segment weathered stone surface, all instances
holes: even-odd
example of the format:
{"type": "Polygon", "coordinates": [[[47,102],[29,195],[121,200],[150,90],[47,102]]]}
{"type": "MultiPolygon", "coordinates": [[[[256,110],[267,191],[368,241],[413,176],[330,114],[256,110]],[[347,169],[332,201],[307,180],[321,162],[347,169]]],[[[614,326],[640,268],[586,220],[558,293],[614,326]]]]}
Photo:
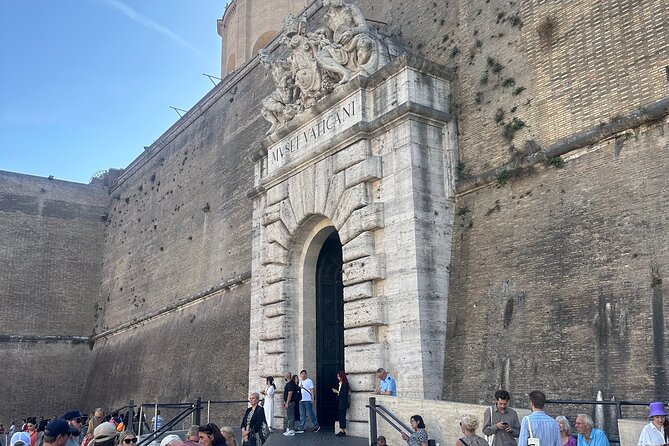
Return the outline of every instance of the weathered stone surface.
{"type": "Polygon", "coordinates": [[[361,299],[365,299],[373,297],[374,293],[374,282],[370,281],[348,285],[344,289],[344,301],[348,302],[361,299]]]}
{"type": "Polygon", "coordinates": [[[269,355],[274,355],[284,353],[286,352],[286,343],[285,339],[276,339],[272,340],[263,340],[263,348],[265,353],[269,355]]]}
{"type": "Polygon", "coordinates": [[[374,254],[375,251],[374,246],[374,234],[370,231],[366,231],[351,240],[342,247],[343,255],[343,261],[347,262],[369,256],[374,254]]]}
{"type": "Polygon", "coordinates": [[[369,203],[370,199],[367,184],[359,184],[344,191],[332,218],[335,227],[341,228],[352,212],[365,206],[369,203]]]}
{"type": "MultiPolygon", "coordinates": [[[[332,157],[328,157],[315,165],[314,186],[314,214],[326,215],[326,207],[331,183],[335,180],[333,166],[333,161],[332,157]]],[[[339,176],[340,187],[342,191],[346,180],[343,176],[339,176]]],[[[336,192],[332,191],[334,195],[336,192]]]]}
{"type": "Polygon", "coordinates": [[[330,218],[333,216],[338,206],[342,196],[345,190],[345,174],[341,172],[332,176],[327,194],[327,199],[325,204],[325,208],[324,215],[330,218]]]}
{"type": "Polygon", "coordinates": [[[288,251],[284,247],[277,243],[267,243],[262,253],[262,265],[275,264],[286,265],[288,262],[288,251]]]}
{"type": "Polygon", "coordinates": [[[357,283],[375,280],[379,280],[384,278],[385,270],[385,259],[382,255],[377,255],[372,257],[368,257],[350,262],[344,264],[343,271],[343,281],[345,286],[353,285],[357,283]]]}
{"type": "Polygon", "coordinates": [[[263,307],[263,314],[265,318],[273,318],[283,316],[287,313],[287,301],[279,301],[281,302],[274,303],[263,307]]]}
{"type": "Polygon", "coordinates": [[[333,158],[334,160],[334,167],[336,173],[346,169],[367,159],[371,154],[371,145],[370,141],[366,139],[362,139],[349,146],[343,150],[335,154],[333,158]]]}
{"type": "Polygon", "coordinates": [[[367,345],[358,345],[346,347],[345,354],[345,370],[349,373],[375,373],[379,365],[383,363],[382,358],[381,349],[382,347],[378,344],[369,344],[367,345]]]}
{"type": "Polygon", "coordinates": [[[344,331],[344,344],[347,346],[351,345],[368,344],[372,344],[377,342],[376,330],[374,326],[362,326],[364,327],[353,328],[349,328],[344,331]]]}
{"type": "Polygon", "coordinates": [[[349,188],[361,183],[374,181],[382,178],[382,158],[377,156],[371,156],[365,160],[346,169],[345,171],[346,187],[349,188]]]}
{"type": "Polygon", "coordinates": [[[284,339],[286,335],[285,332],[285,319],[281,317],[277,317],[273,318],[269,318],[265,319],[260,330],[260,340],[267,341],[280,339],[284,339]]]}
{"type": "Polygon", "coordinates": [[[280,220],[281,218],[281,203],[277,203],[270,206],[265,207],[264,214],[262,220],[262,225],[267,226],[280,220]]]}
{"type": "Polygon", "coordinates": [[[288,184],[284,182],[277,185],[268,189],[266,197],[267,197],[267,206],[271,206],[287,198],[288,198],[288,184]]]}
{"type": "Polygon", "coordinates": [[[267,244],[274,243],[278,243],[283,247],[287,249],[290,247],[293,239],[293,237],[285,226],[282,221],[280,221],[269,225],[266,227],[264,232],[265,234],[267,244]]]}
{"type": "Polygon", "coordinates": [[[350,328],[379,325],[386,323],[385,316],[385,312],[382,299],[378,298],[373,299],[359,300],[351,302],[346,302],[344,306],[344,328],[350,328]]]}
{"type": "Polygon", "coordinates": [[[260,303],[262,305],[268,305],[279,302],[285,301],[287,298],[284,288],[284,282],[278,282],[276,283],[268,284],[262,287],[262,291],[260,303]]]}
{"type": "Polygon", "coordinates": [[[310,215],[314,213],[314,199],[315,189],[314,176],[315,166],[310,166],[288,180],[288,187],[291,206],[294,212],[295,218],[298,222],[302,222],[310,215]]]}
{"type": "Polygon", "coordinates": [[[340,239],[345,247],[350,241],[366,231],[372,231],[384,227],[384,203],[373,203],[355,211],[351,215],[340,229],[340,239]]]}

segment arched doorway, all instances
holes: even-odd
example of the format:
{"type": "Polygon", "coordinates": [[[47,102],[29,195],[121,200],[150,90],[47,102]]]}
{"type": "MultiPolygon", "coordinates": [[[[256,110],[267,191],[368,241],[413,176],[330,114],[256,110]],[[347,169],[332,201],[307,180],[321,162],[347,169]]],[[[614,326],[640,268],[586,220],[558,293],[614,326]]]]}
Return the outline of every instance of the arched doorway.
{"type": "Polygon", "coordinates": [[[335,230],[324,242],[320,251],[317,262],[315,283],[316,299],[316,319],[317,389],[317,412],[320,425],[326,427],[333,426],[337,417],[337,398],[331,389],[337,387],[336,372],[344,369],[344,312],[342,270],[342,246],[338,234],[335,230]]]}

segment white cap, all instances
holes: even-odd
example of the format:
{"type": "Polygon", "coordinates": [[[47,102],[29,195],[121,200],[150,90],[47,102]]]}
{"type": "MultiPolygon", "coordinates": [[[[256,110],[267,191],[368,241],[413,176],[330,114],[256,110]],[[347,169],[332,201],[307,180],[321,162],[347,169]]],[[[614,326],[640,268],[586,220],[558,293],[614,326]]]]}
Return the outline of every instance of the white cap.
{"type": "Polygon", "coordinates": [[[177,442],[182,443],[181,439],[178,435],[172,434],[166,436],[161,440],[160,445],[161,446],[166,446],[172,443],[172,442],[179,441],[177,442]]]}

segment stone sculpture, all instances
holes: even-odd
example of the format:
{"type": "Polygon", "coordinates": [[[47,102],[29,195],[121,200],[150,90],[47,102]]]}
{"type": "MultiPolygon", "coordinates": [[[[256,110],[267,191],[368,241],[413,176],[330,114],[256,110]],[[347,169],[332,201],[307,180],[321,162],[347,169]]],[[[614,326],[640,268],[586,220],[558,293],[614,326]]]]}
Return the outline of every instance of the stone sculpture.
{"type": "Polygon", "coordinates": [[[271,56],[267,50],[261,50],[259,54],[261,63],[271,71],[276,87],[275,91],[262,101],[262,116],[272,124],[267,133],[269,135],[301,113],[308,109],[339,86],[345,84],[358,74],[370,75],[389,62],[397,53],[395,46],[390,40],[369,26],[358,7],[343,0],[323,0],[323,5],[329,8],[324,18],[325,26],[313,32],[308,32],[306,19],[290,15],[284,21],[284,33],[283,42],[291,52],[286,59],[279,60],[271,56]]]}

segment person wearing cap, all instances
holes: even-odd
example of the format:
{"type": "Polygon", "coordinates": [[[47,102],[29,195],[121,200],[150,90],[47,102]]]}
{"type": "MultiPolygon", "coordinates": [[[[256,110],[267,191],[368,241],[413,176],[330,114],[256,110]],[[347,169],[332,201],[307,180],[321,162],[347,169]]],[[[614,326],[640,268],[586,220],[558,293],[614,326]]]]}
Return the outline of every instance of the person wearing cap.
{"type": "Polygon", "coordinates": [[[65,446],[70,437],[70,434],[75,430],[63,419],[57,419],[48,422],[45,429],[44,436],[44,444],[52,446],[65,446]]]}
{"type": "Polygon", "coordinates": [[[11,437],[10,442],[10,446],[30,446],[30,439],[29,435],[25,432],[21,431],[17,432],[15,432],[11,437]]]}
{"type": "Polygon", "coordinates": [[[166,436],[161,440],[160,445],[161,446],[178,446],[182,444],[183,443],[181,439],[178,435],[172,434],[166,436]]]}
{"type": "Polygon", "coordinates": [[[109,422],[103,422],[95,428],[93,436],[93,444],[96,446],[118,446],[118,433],[115,425],[109,422]]]}
{"type": "Polygon", "coordinates": [[[648,446],[665,445],[664,424],[667,414],[665,410],[663,402],[652,402],[649,406],[649,417],[651,420],[643,429],[640,435],[637,445],[640,446],[648,446]]]}
{"type": "Polygon", "coordinates": [[[75,430],[71,434],[66,446],[79,446],[80,442],[79,439],[81,431],[83,424],[82,413],[78,410],[72,410],[65,413],[62,418],[67,421],[70,427],[75,430]]]}

